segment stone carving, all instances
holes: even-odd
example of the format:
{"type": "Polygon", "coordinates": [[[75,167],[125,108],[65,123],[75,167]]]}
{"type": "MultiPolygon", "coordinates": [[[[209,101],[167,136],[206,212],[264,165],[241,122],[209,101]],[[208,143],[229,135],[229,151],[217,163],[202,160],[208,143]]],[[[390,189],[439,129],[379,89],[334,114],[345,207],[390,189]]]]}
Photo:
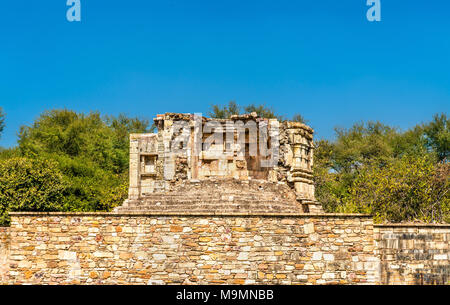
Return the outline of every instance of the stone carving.
{"type": "Polygon", "coordinates": [[[150,134],[131,134],[130,139],[130,175],[129,198],[119,210],[123,210],[131,205],[139,206],[139,202],[157,194],[170,194],[186,183],[200,183],[210,180],[236,180],[242,182],[257,181],[288,186],[292,191],[303,212],[322,212],[321,205],[315,200],[312,173],[314,146],[313,141],[313,129],[301,123],[295,122],[280,122],[276,119],[259,118],[256,113],[233,116],[229,119],[213,119],[194,114],[166,113],[158,115],[154,120],[158,132],[150,134]]]}

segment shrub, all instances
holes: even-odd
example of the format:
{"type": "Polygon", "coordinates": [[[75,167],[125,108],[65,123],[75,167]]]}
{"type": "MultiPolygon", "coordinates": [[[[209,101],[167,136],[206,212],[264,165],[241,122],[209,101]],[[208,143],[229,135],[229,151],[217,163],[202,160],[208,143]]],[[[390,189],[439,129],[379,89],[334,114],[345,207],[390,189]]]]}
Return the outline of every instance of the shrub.
{"type": "Polygon", "coordinates": [[[65,188],[65,184],[56,163],[48,160],[44,160],[13,157],[15,158],[0,160],[0,224],[5,225],[9,223],[8,211],[55,211],[62,210],[62,205],[65,188]]]}
{"type": "Polygon", "coordinates": [[[449,220],[450,194],[448,193],[449,187],[449,174],[450,168],[449,164],[437,164],[428,156],[417,157],[405,156],[399,159],[391,160],[384,166],[374,163],[363,168],[351,187],[349,195],[344,201],[344,205],[340,207],[342,212],[360,212],[372,214],[376,222],[390,221],[395,222],[420,220],[426,222],[444,222],[449,220]]]}

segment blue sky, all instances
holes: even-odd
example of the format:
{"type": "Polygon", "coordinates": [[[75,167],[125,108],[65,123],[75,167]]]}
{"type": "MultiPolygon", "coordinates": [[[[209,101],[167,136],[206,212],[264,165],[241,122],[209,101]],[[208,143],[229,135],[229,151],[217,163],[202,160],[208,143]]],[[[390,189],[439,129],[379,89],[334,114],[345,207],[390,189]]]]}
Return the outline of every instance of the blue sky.
{"type": "Polygon", "coordinates": [[[117,114],[123,112],[129,115],[151,118],[157,113],[172,112],[206,112],[211,104],[236,100],[239,104],[265,103],[284,116],[300,113],[308,119],[318,138],[332,138],[335,125],[347,127],[360,120],[377,120],[404,129],[429,120],[437,112],[448,112],[450,105],[450,1],[381,0],[381,22],[369,23],[366,18],[366,0],[269,1],[265,0],[226,1],[168,0],[159,1],[143,0],[116,1],[96,0],[81,0],[83,21],[70,23],[66,19],[66,0],[46,0],[26,1],[4,0],[0,4],[0,105],[7,114],[7,127],[0,141],[0,146],[10,147],[16,143],[19,126],[30,124],[45,109],[66,108],[85,112],[97,110],[104,114],[117,114]]]}

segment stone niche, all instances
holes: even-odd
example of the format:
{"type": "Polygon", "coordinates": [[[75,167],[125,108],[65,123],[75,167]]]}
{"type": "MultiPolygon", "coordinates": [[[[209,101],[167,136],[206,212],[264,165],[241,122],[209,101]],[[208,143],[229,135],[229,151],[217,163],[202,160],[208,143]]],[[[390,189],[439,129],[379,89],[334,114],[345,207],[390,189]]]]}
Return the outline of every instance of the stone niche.
{"type": "Polygon", "coordinates": [[[313,129],[301,123],[295,122],[280,122],[276,119],[259,118],[255,113],[233,116],[229,119],[213,119],[191,114],[167,113],[158,115],[154,120],[158,132],[149,134],[131,134],[130,139],[130,175],[129,200],[138,200],[156,193],[169,193],[178,185],[190,182],[218,179],[235,179],[241,181],[258,180],[288,185],[295,194],[297,199],[304,207],[305,212],[320,212],[321,206],[315,200],[312,173],[314,146],[313,141],[313,129]]]}

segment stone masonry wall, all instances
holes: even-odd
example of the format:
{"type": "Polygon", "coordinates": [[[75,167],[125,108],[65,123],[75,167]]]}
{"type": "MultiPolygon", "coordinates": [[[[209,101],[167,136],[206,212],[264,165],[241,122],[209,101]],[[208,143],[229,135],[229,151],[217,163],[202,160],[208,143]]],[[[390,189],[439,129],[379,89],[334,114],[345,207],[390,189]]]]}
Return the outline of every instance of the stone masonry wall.
{"type": "Polygon", "coordinates": [[[215,215],[119,214],[97,213],[86,214],[41,213],[11,213],[11,243],[10,284],[32,283],[37,284],[191,284],[322,284],[335,283],[346,284],[377,283],[378,260],[375,256],[372,219],[366,215],[319,214],[278,215],[215,215]]]}
{"type": "Polygon", "coordinates": [[[0,227],[0,284],[5,283],[7,280],[9,268],[9,260],[8,262],[9,254],[9,247],[10,243],[9,232],[9,227],[0,227]]]}
{"type": "Polygon", "coordinates": [[[450,240],[450,225],[377,225],[374,227],[376,248],[381,261],[381,284],[450,284],[450,254],[449,250],[450,240]]]}

